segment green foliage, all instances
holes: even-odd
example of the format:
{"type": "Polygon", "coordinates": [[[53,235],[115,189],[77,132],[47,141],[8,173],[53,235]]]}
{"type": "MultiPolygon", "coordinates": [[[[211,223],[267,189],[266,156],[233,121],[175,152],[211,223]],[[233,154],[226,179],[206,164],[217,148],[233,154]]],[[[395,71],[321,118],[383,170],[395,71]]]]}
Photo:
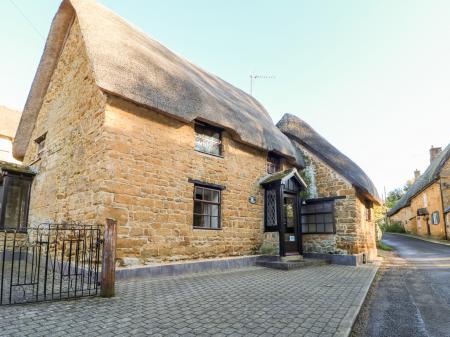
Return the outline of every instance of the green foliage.
{"type": "Polygon", "coordinates": [[[260,253],[263,255],[278,255],[278,251],[277,248],[273,245],[265,242],[265,243],[262,244],[260,248],[260,253]]]}
{"type": "Polygon", "coordinates": [[[389,224],[385,224],[382,229],[384,232],[399,233],[406,233],[406,232],[403,226],[400,222],[393,222],[389,224]]]}
{"type": "Polygon", "coordinates": [[[380,250],[386,251],[390,251],[394,250],[391,246],[387,245],[380,241],[380,242],[377,243],[377,248],[380,250]]]}
{"type": "Polygon", "coordinates": [[[388,209],[389,209],[395,206],[395,205],[408,190],[412,183],[413,182],[409,181],[401,188],[397,188],[389,192],[386,197],[385,204],[388,209]]]}

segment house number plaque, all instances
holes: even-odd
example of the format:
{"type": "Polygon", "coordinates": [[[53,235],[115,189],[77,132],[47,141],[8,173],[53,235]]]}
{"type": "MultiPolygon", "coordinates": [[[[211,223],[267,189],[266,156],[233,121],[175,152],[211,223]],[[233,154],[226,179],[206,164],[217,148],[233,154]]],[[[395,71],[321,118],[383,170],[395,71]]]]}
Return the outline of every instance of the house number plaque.
{"type": "Polygon", "coordinates": [[[256,197],[254,196],[250,196],[248,199],[249,203],[254,204],[256,203],[256,197]]]}

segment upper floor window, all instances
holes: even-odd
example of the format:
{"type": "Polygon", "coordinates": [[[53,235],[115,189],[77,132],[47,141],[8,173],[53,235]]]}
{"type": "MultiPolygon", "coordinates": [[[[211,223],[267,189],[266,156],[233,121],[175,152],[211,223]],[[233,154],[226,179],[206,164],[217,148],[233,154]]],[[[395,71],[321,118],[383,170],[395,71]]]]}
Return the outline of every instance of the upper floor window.
{"type": "Polygon", "coordinates": [[[195,123],[195,150],[201,152],[217,156],[222,156],[222,130],[218,128],[214,127],[201,123],[195,123]]]}
{"type": "Polygon", "coordinates": [[[37,144],[37,155],[40,157],[43,152],[45,148],[45,144],[46,136],[47,132],[45,133],[39,137],[35,139],[35,143],[37,144]]]}
{"type": "Polygon", "coordinates": [[[439,224],[440,220],[439,212],[437,211],[436,211],[432,213],[431,220],[431,224],[439,224]]]}
{"type": "Polygon", "coordinates": [[[214,229],[218,229],[221,227],[220,218],[221,194],[221,190],[202,186],[195,185],[194,190],[194,212],[193,216],[194,220],[194,227],[199,228],[214,229]]]}
{"type": "Polygon", "coordinates": [[[281,161],[280,157],[273,154],[269,153],[267,159],[267,173],[271,174],[277,172],[281,170],[281,161]]]}
{"type": "Polygon", "coordinates": [[[370,208],[366,206],[365,209],[365,220],[367,221],[371,221],[371,208],[370,208]]]}

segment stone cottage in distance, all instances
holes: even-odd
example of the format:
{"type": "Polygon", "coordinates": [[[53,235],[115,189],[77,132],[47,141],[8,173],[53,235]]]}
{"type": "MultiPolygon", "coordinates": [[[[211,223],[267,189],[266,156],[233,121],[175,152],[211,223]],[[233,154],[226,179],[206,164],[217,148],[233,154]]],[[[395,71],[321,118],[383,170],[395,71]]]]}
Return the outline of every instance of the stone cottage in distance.
{"type": "MultiPolygon", "coordinates": [[[[176,55],[129,24],[111,11],[93,1],[64,0],[54,18],[45,49],[25,107],[14,146],[14,154],[36,173],[32,187],[29,216],[29,223],[73,221],[88,223],[103,223],[107,217],[118,220],[118,256],[122,263],[132,260],[138,263],[256,254],[264,242],[273,243],[273,231],[277,232],[277,255],[298,255],[302,253],[301,211],[302,203],[301,192],[307,188],[299,172],[305,167],[302,154],[274,124],[264,107],[249,95],[176,55]]],[[[344,250],[348,254],[362,252],[362,246],[353,249],[344,250]]]]}
{"type": "Polygon", "coordinates": [[[443,149],[439,147],[431,147],[430,152],[430,164],[422,175],[417,171],[414,173],[418,173],[414,182],[403,196],[392,209],[388,210],[388,215],[391,221],[395,221],[400,222],[408,233],[415,234],[421,236],[429,236],[440,239],[445,239],[450,240],[450,144],[443,149]]]}

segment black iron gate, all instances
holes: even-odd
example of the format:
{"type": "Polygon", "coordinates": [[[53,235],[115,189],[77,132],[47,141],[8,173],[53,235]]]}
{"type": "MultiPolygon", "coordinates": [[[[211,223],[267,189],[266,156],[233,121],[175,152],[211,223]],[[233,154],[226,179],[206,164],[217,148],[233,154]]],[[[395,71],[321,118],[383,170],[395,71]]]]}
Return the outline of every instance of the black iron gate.
{"type": "Polygon", "coordinates": [[[0,305],[44,301],[48,301],[97,295],[100,289],[99,267],[101,263],[103,242],[102,235],[102,226],[97,225],[49,224],[42,224],[35,227],[31,227],[23,231],[0,230],[0,305]]]}

